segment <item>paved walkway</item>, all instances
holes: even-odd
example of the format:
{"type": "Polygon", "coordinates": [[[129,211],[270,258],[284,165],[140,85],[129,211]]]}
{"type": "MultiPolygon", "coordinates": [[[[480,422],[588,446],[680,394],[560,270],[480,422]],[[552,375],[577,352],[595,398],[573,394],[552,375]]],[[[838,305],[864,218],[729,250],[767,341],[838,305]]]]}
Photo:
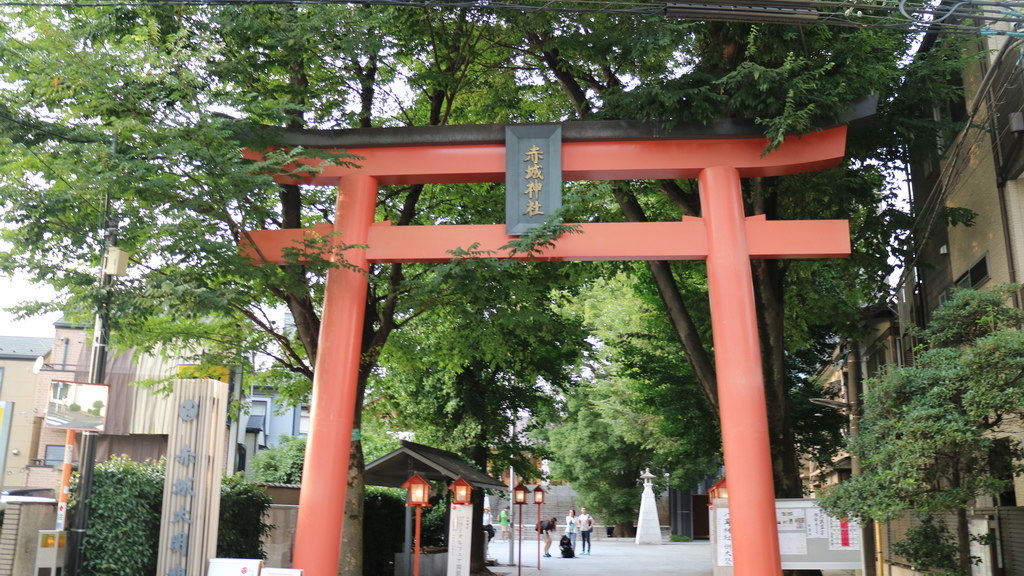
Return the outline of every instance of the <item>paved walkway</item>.
{"type": "MultiPolygon", "coordinates": [[[[491,541],[489,549],[489,557],[497,559],[499,565],[490,567],[492,573],[510,576],[532,576],[566,574],[577,576],[710,576],[712,572],[712,560],[710,542],[705,540],[684,543],[665,542],[661,545],[636,545],[631,538],[604,538],[593,543],[592,554],[564,560],[557,553],[557,540],[551,544],[552,558],[540,558],[540,570],[537,569],[537,540],[525,540],[522,544],[523,566],[510,565],[509,542],[491,541]]],[[[513,562],[518,555],[518,541],[512,545],[513,562]]]]}

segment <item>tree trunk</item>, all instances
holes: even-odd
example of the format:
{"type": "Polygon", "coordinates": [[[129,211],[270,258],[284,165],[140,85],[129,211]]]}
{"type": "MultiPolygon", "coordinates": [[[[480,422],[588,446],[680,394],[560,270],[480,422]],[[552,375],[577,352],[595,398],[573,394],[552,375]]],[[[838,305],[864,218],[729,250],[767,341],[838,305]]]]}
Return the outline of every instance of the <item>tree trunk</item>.
{"type": "Polygon", "coordinates": [[[636,535],[636,527],[632,521],[628,521],[616,525],[612,532],[612,537],[621,538],[634,538],[636,535]]]}
{"type": "Polygon", "coordinates": [[[967,509],[959,506],[956,510],[956,529],[957,543],[959,554],[959,562],[964,574],[972,574],[971,570],[973,565],[970,544],[970,538],[967,515],[967,509]]]}
{"type": "Polygon", "coordinates": [[[363,550],[364,546],[363,529],[363,516],[365,504],[365,486],[363,478],[364,460],[360,441],[354,440],[351,445],[349,470],[347,480],[346,507],[341,542],[341,547],[338,562],[338,576],[363,576],[363,550]]]}
{"type": "Polygon", "coordinates": [[[782,278],[784,274],[777,262],[764,260],[752,261],[752,270],[764,380],[772,463],[776,498],[798,498],[802,496],[802,485],[800,477],[792,427],[788,382],[785,370],[784,314],[782,278]]]}
{"type": "MultiPolygon", "coordinates": [[[[484,495],[482,490],[473,490],[473,511],[470,562],[470,574],[490,573],[486,566],[486,555],[484,549],[484,543],[485,535],[482,524],[484,495]]],[[[487,468],[488,450],[483,440],[479,440],[470,457],[477,467],[486,472],[487,468]]]]}

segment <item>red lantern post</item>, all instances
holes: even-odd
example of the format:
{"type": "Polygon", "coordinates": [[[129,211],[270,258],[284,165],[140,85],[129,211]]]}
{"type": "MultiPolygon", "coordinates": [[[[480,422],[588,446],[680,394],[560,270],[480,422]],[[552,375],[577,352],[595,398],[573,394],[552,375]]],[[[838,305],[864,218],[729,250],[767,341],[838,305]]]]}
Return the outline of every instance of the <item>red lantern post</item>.
{"type": "Polygon", "coordinates": [[[523,520],[522,506],[526,501],[526,495],[528,490],[521,482],[512,490],[514,503],[518,505],[519,536],[518,573],[521,576],[522,560],[522,544],[523,536],[522,532],[523,520]]]}
{"type": "Polygon", "coordinates": [[[408,489],[407,506],[415,507],[416,511],[415,520],[414,548],[413,571],[414,576],[419,576],[419,571],[421,540],[421,512],[423,507],[430,506],[429,502],[430,492],[430,483],[415,473],[400,487],[408,489]]]}
{"type": "Polygon", "coordinates": [[[471,498],[472,486],[466,481],[460,477],[447,488],[453,491],[453,503],[457,505],[471,505],[471,498]]]}
{"type": "Polygon", "coordinates": [[[533,491],[533,495],[534,503],[537,504],[538,515],[538,545],[537,566],[538,572],[541,568],[541,540],[544,535],[543,530],[541,530],[542,523],[541,514],[541,508],[544,503],[546,493],[539,484],[533,491]]]}

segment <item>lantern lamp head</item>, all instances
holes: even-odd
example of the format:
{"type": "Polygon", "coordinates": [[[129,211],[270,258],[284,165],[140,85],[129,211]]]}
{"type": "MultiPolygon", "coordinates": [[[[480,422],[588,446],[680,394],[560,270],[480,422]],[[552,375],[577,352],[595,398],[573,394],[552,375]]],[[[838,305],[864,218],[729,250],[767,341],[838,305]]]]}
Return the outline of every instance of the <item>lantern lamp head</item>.
{"type": "Polygon", "coordinates": [[[407,506],[429,506],[430,488],[430,483],[417,474],[413,473],[411,477],[400,487],[408,489],[407,506]]]}
{"type": "Polygon", "coordinates": [[[513,490],[513,499],[514,503],[518,504],[522,504],[526,503],[526,496],[528,489],[520,482],[513,490]]]}
{"type": "Polygon", "coordinates": [[[533,499],[535,504],[544,504],[546,492],[538,485],[533,491],[533,499]]]}
{"type": "Polygon", "coordinates": [[[471,504],[471,498],[472,486],[466,481],[460,477],[447,488],[453,491],[453,503],[459,505],[467,505],[471,504]]]}

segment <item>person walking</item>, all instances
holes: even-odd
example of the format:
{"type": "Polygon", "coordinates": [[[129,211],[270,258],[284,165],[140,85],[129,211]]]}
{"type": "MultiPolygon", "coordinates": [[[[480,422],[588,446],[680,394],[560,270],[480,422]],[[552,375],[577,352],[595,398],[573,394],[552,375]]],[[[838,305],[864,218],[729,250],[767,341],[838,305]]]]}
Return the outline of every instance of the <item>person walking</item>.
{"type": "Polygon", "coordinates": [[[571,544],[573,552],[574,550],[575,552],[577,528],[577,518],[575,509],[571,509],[565,519],[566,525],[566,534],[571,544]]]}
{"type": "Polygon", "coordinates": [[[578,531],[581,537],[581,555],[590,555],[591,545],[590,535],[593,530],[594,523],[594,519],[587,511],[587,507],[582,507],[581,512],[576,521],[578,531]]]}
{"type": "Polygon", "coordinates": [[[500,534],[501,540],[506,541],[510,538],[511,534],[510,529],[510,507],[507,506],[499,512],[499,521],[501,533],[500,534]]]}

